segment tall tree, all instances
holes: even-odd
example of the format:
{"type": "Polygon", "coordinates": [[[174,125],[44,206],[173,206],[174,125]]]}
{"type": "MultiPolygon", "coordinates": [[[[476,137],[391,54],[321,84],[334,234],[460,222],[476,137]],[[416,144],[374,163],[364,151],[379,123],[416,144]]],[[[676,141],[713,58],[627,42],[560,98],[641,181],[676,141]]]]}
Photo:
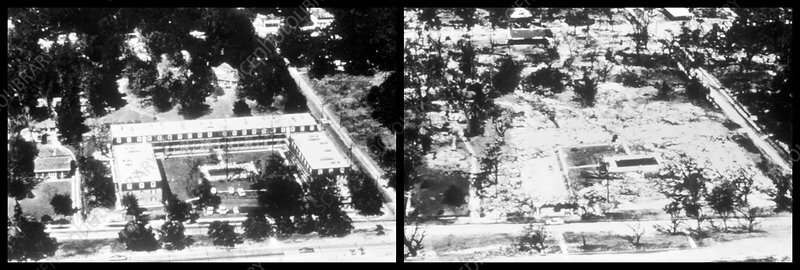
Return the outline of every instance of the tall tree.
{"type": "Polygon", "coordinates": [[[79,167],[81,171],[82,183],[85,204],[88,209],[99,207],[112,207],[116,201],[116,196],[114,184],[110,176],[110,171],[102,162],[91,157],[79,157],[78,160],[79,167]]]}
{"type": "Polygon", "coordinates": [[[724,181],[713,188],[708,197],[708,203],[712,210],[723,220],[724,230],[728,230],[727,221],[731,215],[735,213],[736,194],[736,187],[731,181],[724,181]]]}
{"type": "Polygon", "coordinates": [[[520,80],[521,80],[520,73],[522,71],[523,67],[510,58],[505,58],[500,61],[500,66],[498,71],[492,79],[492,84],[497,91],[497,95],[507,94],[513,92],[519,84],[520,80]]]}
{"type": "Polygon", "coordinates": [[[74,209],[72,207],[72,201],[68,194],[55,194],[52,198],[50,202],[51,206],[52,206],[55,213],[66,216],[70,216],[74,213],[74,209]]]}
{"type": "Polygon", "coordinates": [[[15,203],[15,213],[13,219],[9,221],[8,232],[8,260],[23,261],[32,260],[36,261],[54,256],[58,246],[56,239],[49,237],[49,233],[45,232],[45,225],[34,220],[30,220],[23,215],[19,202],[15,203]]]}
{"type": "Polygon", "coordinates": [[[34,197],[32,191],[41,180],[36,178],[34,172],[34,161],[39,152],[34,142],[29,142],[25,140],[19,135],[15,135],[10,138],[8,151],[8,196],[17,200],[34,197]]]}
{"type": "Polygon", "coordinates": [[[380,122],[385,127],[392,131],[395,131],[397,125],[402,124],[402,117],[403,103],[397,102],[402,96],[402,88],[400,84],[402,79],[401,74],[397,72],[393,72],[380,86],[372,86],[365,98],[372,109],[372,117],[380,122]]]}
{"type": "Polygon", "coordinates": [[[336,58],[346,62],[345,71],[351,74],[371,74],[373,69],[388,71],[396,69],[397,57],[400,57],[396,52],[396,25],[398,13],[395,8],[367,8],[362,9],[332,9],[328,10],[336,18],[330,27],[331,34],[341,37],[336,47],[336,58]]]}
{"type": "Polygon", "coordinates": [[[258,203],[261,210],[275,220],[278,231],[282,234],[290,234],[294,232],[294,227],[292,226],[291,217],[302,214],[303,196],[303,192],[301,186],[294,179],[295,168],[285,164],[282,158],[273,155],[268,161],[265,168],[260,175],[253,175],[255,182],[252,186],[252,189],[258,190],[258,203]]]}
{"type": "Polygon", "coordinates": [[[244,237],[249,239],[256,240],[262,240],[271,236],[274,235],[273,225],[267,220],[264,214],[259,213],[256,211],[252,211],[247,214],[247,218],[242,224],[244,231],[244,237]]]}
{"type": "Polygon", "coordinates": [[[239,236],[234,230],[234,227],[226,221],[214,221],[209,225],[208,234],[212,241],[212,244],[216,246],[222,246],[233,247],[237,244],[243,243],[242,239],[239,236]]]}
{"type": "Polygon", "coordinates": [[[63,97],[61,102],[57,108],[58,117],[57,118],[56,125],[58,129],[58,135],[60,142],[80,150],[80,144],[82,141],[82,135],[90,130],[89,127],[84,124],[85,119],[86,119],[81,111],[81,105],[78,93],[76,92],[71,92],[63,97]]]}
{"type": "Polygon", "coordinates": [[[155,237],[153,230],[146,221],[138,220],[134,220],[127,223],[123,229],[118,234],[118,238],[120,242],[125,243],[127,250],[136,251],[153,251],[159,248],[159,244],[155,237]]]}
{"type": "Polygon", "coordinates": [[[195,240],[191,237],[185,235],[185,228],[182,222],[175,220],[170,220],[162,225],[160,232],[161,236],[159,240],[162,244],[165,249],[170,250],[181,250],[191,245],[195,240]]]}
{"type": "Polygon", "coordinates": [[[350,191],[352,204],[355,209],[358,210],[360,215],[382,215],[383,199],[381,192],[375,182],[362,172],[358,171],[352,171],[346,176],[348,181],[348,187],[350,191]]]}
{"type": "Polygon", "coordinates": [[[476,10],[476,8],[455,8],[454,11],[455,15],[459,17],[462,21],[462,25],[463,23],[467,28],[469,30],[477,23],[476,10]]]}

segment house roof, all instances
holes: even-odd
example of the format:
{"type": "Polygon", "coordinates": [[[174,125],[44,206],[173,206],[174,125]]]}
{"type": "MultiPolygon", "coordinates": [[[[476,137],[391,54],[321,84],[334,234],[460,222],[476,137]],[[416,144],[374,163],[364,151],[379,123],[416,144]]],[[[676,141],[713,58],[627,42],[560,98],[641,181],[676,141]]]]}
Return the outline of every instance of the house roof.
{"type": "Polygon", "coordinates": [[[323,132],[313,132],[309,133],[293,133],[290,138],[297,147],[298,151],[305,159],[311,168],[312,169],[340,168],[349,166],[349,161],[337,148],[329,138],[323,132]]]}
{"type": "Polygon", "coordinates": [[[272,128],[295,126],[315,125],[316,121],[309,113],[299,113],[295,114],[269,115],[229,118],[189,120],[181,121],[170,121],[146,123],[126,124],[110,125],[110,133],[112,138],[123,137],[131,137],[148,136],[183,133],[201,133],[217,131],[272,128]]]}
{"type": "Polygon", "coordinates": [[[216,67],[211,67],[214,72],[218,80],[229,81],[237,81],[239,80],[238,71],[226,63],[223,63],[216,67]]]}
{"type": "Polygon", "coordinates": [[[668,16],[672,17],[673,18],[679,18],[677,19],[684,18],[691,18],[693,15],[689,10],[688,8],[664,8],[664,9],[668,16]]]}
{"type": "Polygon", "coordinates": [[[71,171],[71,162],[73,159],[69,156],[57,156],[55,157],[37,157],[34,161],[34,173],[52,172],[71,171]]]}

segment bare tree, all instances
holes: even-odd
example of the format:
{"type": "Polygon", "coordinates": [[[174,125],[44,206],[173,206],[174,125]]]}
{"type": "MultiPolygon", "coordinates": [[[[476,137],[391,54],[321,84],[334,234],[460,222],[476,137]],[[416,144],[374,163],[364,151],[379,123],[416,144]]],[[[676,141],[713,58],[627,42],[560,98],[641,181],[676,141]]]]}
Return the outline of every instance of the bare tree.
{"type": "Polygon", "coordinates": [[[406,231],[404,227],[404,244],[410,253],[404,255],[404,257],[414,257],[418,255],[418,252],[424,248],[422,242],[425,236],[425,230],[419,231],[420,227],[417,223],[414,227],[413,231],[409,236],[406,231]]]}
{"type": "Polygon", "coordinates": [[[632,234],[623,236],[623,238],[633,245],[634,249],[639,249],[641,246],[640,240],[643,235],[645,232],[645,227],[640,224],[642,223],[637,223],[635,224],[630,224],[626,225],[631,229],[631,233],[632,234]]]}
{"type": "Polygon", "coordinates": [[[650,36],[649,33],[648,28],[651,23],[655,13],[655,9],[651,8],[637,8],[630,14],[626,17],[629,21],[633,27],[633,31],[630,35],[632,39],[636,45],[635,49],[637,54],[640,55],[642,51],[646,51],[650,36]]]}
{"type": "Polygon", "coordinates": [[[535,250],[538,252],[542,252],[546,247],[544,243],[546,239],[546,233],[545,226],[540,224],[529,224],[524,227],[523,231],[523,235],[519,238],[518,247],[520,251],[526,251],[535,250]]]}

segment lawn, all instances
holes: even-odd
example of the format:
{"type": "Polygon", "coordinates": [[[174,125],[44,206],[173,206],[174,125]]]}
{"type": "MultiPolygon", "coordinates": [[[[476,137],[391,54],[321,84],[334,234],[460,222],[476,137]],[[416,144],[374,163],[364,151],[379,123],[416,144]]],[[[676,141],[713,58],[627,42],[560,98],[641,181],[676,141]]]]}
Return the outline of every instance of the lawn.
{"type": "MultiPolygon", "coordinates": [[[[43,182],[38,184],[33,190],[34,198],[28,198],[19,202],[24,214],[32,216],[38,219],[44,215],[49,215],[54,219],[59,219],[60,216],[55,214],[50,203],[50,201],[55,194],[62,194],[71,195],[71,185],[70,181],[58,181],[56,182],[43,182]]],[[[15,202],[13,198],[7,198],[8,217],[14,216],[14,210],[15,202]]]]}
{"type": "Polygon", "coordinates": [[[431,169],[425,168],[421,173],[422,178],[425,179],[420,186],[420,189],[411,200],[415,208],[415,212],[422,217],[457,216],[464,216],[469,214],[468,207],[468,191],[469,185],[468,176],[462,173],[431,169]],[[445,197],[445,193],[451,186],[456,186],[466,198],[465,199],[466,203],[458,207],[454,207],[443,203],[445,197]]]}
{"type": "MultiPolygon", "coordinates": [[[[622,237],[624,236],[608,232],[594,233],[589,233],[583,232],[579,233],[571,232],[564,232],[564,237],[570,253],[595,252],[622,251],[633,251],[633,245],[622,237]],[[584,237],[586,245],[583,245],[584,237]]],[[[641,247],[645,250],[652,249],[665,249],[688,248],[689,244],[688,239],[682,235],[665,235],[658,234],[654,235],[644,235],[640,240],[641,247]]]]}

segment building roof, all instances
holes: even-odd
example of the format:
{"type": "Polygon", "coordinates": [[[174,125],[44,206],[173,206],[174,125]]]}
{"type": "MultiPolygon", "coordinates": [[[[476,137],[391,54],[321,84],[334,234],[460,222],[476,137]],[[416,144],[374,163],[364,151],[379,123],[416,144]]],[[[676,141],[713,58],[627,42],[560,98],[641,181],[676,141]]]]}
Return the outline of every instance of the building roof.
{"type": "Polygon", "coordinates": [[[528,18],[532,17],[532,14],[525,8],[514,8],[509,17],[513,19],[522,18],[528,18]]]}
{"type": "Polygon", "coordinates": [[[211,67],[214,72],[217,78],[217,80],[230,81],[237,81],[239,80],[238,71],[226,63],[223,63],[216,67],[211,67]]]}
{"type": "Polygon", "coordinates": [[[664,8],[664,10],[667,14],[670,17],[674,19],[687,19],[693,17],[693,15],[689,10],[688,8],[664,8]]]}
{"type": "Polygon", "coordinates": [[[71,171],[71,162],[73,159],[69,156],[58,156],[56,157],[37,157],[34,161],[34,173],[55,172],[71,171]]]}
{"type": "Polygon", "coordinates": [[[137,143],[131,144],[116,145],[112,147],[112,152],[114,157],[115,183],[129,183],[136,182],[157,181],[161,180],[161,175],[155,157],[153,150],[152,145],[148,143],[137,143]]]}
{"type": "Polygon", "coordinates": [[[123,137],[132,137],[160,135],[182,133],[192,133],[231,130],[270,128],[311,125],[317,124],[315,120],[309,113],[300,113],[296,114],[268,115],[244,117],[213,119],[207,119],[176,121],[111,125],[110,132],[112,138],[123,137]]]}
{"type": "Polygon", "coordinates": [[[323,132],[312,132],[308,133],[293,133],[290,138],[297,147],[298,151],[308,163],[312,170],[321,169],[346,167],[350,165],[348,159],[342,154],[328,137],[323,132]]]}

